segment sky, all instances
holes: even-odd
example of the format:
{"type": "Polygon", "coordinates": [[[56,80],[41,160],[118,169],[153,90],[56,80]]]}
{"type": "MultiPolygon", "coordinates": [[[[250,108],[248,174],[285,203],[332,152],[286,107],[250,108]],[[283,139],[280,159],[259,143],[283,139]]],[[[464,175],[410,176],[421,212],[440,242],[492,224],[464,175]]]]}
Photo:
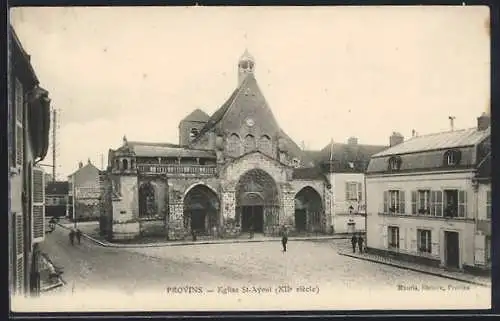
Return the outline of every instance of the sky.
{"type": "MultiPolygon", "coordinates": [[[[211,114],[223,104],[237,85],[237,61],[246,49],[256,58],[255,76],[268,103],[283,130],[301,146],[311,149],[321,149],[331,141],[346,142],[349,137],[357,137],[360,144],[387,145],[392,132],[397,131],[409,139],[413,130],[421,134],[451,130],[449,116],[454,116],[455,129],[476,127],[477,117],[490,108],[490,61],[489,10],[486,6],[426,7],[199,7],[88,7],[16,8],[11,10],[10,21],[28,54],[42,86],[49,91],[53,106],[59,113],[57,136],[57,175],[60,180],[77,169],[79,161],[86,162],[89,158],[96,166],[107,165],[107,150],[118,148],[125,134],[128,140],[178,143],[178,123],[197,107],[211,114]]],[[[52,164],[50,154],[43,163],[52,164]]]]}

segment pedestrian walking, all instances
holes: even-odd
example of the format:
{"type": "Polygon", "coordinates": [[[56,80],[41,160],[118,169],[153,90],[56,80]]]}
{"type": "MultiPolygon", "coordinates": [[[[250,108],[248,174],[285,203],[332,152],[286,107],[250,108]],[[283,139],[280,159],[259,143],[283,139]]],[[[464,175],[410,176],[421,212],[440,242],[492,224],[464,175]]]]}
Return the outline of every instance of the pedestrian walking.
{"type": "Polygon", "coordinates": [[[351,241],[353,252],[354,253],[355,253],[357,241],[357,238],[355,234],[354,233],[351,239],[351,241]]]}
{"type": "Polygon", "coordinates": [[[364,240],[361,234],[359,234],[357,241],[358,243],[359,253],[363,253],[363,246],[364,240]]]}
{"type": "Polygon", "coordinates": [[[193,242],[197,241],[197,239],[196,230],[194,229],[192,229],[192,240],[193,242]]]}
{"type": "Polygon", "coordinates": [[[80,230],[78,228],[76,231],[76,238],[79,245],[81,241],[81,234],[82,234],[80,230]]]}
{"type": "Polygon", "coordinates": [[[282,233],[282,237],[281,240],[282,244],[283,252],[285,252],[287,251],[287,247],[288,237],[286,227],[283,227],[282,233]]]}
{"type": "Polygon", "coordinates": [[[72,229],[69,234],[70,242],[72,246],[74,245],[75,231],[72,229]]]}

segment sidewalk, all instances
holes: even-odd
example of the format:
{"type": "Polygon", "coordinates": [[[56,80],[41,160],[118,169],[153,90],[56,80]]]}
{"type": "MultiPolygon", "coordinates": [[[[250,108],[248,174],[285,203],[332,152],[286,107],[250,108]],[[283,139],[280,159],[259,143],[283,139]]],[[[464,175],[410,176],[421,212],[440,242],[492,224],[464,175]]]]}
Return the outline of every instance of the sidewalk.
{"type": "Polygon", "coordinates": [[[487,287],[491,287],[491,279],[486,277],[475,276],[467,273],[447,271],[443,269],[439,268],[421,265],[392,258],[380,255],[365,253],[351,253],[347,251],[339,251],[338,254],[341,255],[387,265],[403,269],[405,269],[432,275],[481,286],[487,287]]]}
{"type": "MultiPolygon", "coordinates": [[[[282,238],[276,237],[256,236],[251,239],[217,239],[193,241],[175,241],[151,243],[131,244],[123,244],[113,243],[97,239],[89,235],[82,231],[82,236],[100,245],[100,246],[118,248],[140,248],[155,247],[178,246],[196,245],[215,244],[226,244],[260,242],[280,242],[282,238]]],[[[293,237],[289,237],[289,241],[315,241],[339,239],[347,239],[346,234],[337,234],[339,235],[319,236],[293,237]]],[[[68,230],[73,228],[73,224],[66,224],[58,223],[58,225],[68,230]]]]}
{"type": "Polygon", "coordinates": [[[47,292],[59,287],[65,284],[62,279],[58,270],[51,261],[49,257],[44,253],[42,253],[41,258],[41,264],[40,279],[41,287],[40,292],[47,292]]]}

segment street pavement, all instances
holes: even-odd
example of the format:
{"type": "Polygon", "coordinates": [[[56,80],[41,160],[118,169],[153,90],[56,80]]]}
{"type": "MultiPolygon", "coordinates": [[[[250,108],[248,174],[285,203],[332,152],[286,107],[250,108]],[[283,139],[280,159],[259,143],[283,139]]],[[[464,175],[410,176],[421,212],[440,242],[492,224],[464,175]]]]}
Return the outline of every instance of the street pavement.
{"type": "MultiPolygon", "coordinates": [[[[353,291],[364,291],[377,297],[377,293],[391,291],[386,304],[391,304],[391,296],[397,299],[399,286],[426,286],[444,289],[453,288],[455,293],[461,297],[480,287],[469,284],[340,255],[337,251],[350,248],[349,240],[307,241],[289,241],[287,252],[282,252],[280,242],[224,244],[213,244],[148,248],[116,248],[102,247],[83,237],[81,244],[70,245],[67,230],[58,226],[55,231],[47,235],[41,247],[55,265],[63,268],[63,278],[66,284],[47,295],[66,294],[74,294],[97,290],[112,293],[132,294],[147,291],[151,293],[173,293],[180,287],[184,287],[183,291],[195,291],[196,286],[217,291],[222,287],[227,290],[229,286],[240,289],[244,286],[265,288],[271,285],[275,287],[286,284],[295,289],[304,286],[306,290],[323,289],[333,289],[336,294],[336,301],[342,300],[359,307],[341,295],[353,291]]],[[[478,300],[489,305],[489,298],[485,299],[483,289],[483,297],[473,296],[465,301],[470,303],[469,308],[475,308],[478,300]]],[[[429,298],[429,304],[436,301],[429,298]]],[[[448,299],[453,300],[448,292],[448,299]]],[[[270,302],[262,301],[261,305],[270,302]]]]}

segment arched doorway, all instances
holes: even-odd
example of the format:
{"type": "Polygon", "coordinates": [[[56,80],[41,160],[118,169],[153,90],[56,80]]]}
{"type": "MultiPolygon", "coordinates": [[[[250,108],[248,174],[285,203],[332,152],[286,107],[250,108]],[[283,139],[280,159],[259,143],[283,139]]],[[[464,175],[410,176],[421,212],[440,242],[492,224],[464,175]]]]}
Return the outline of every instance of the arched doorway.
{"type": "Polygon", "coordinates": [[[219,209],[220,204],[216,193],[206,186],[201,184],[195,186],[188,191],[184,198],[184,228],[191,231],[195,231],[199,234],[209,234],[209,233],[213,227],[218,225],[219,209]]]}
{"type": "Polygon", "coordinates": [[[301,231],[318,232],[322,230],[322,222],[323,206],[321,197],[317,191],[311,187],[308,186],[301,189],[295,196],[295,229],[300,232],[301,231]]]}
{"type": "Polygon", "coordinates": [[[242,232],[248,232],[252,231],[256,233],[266,233],[266,228],[278,225],[279,205],[279,195],[276,183],[272,177],[264,171],[259,169],[252,169],[241,176],[236,189],[236,222],[240,224],[242,232]]]}
{"type": "Polygon", "coordinates": [[[139,217],[147,217],[154,216],[157,211],[156,206],[155,195],[155,191],[153,185],[149,182],[142,184],[139,188],[139,217]]]}

